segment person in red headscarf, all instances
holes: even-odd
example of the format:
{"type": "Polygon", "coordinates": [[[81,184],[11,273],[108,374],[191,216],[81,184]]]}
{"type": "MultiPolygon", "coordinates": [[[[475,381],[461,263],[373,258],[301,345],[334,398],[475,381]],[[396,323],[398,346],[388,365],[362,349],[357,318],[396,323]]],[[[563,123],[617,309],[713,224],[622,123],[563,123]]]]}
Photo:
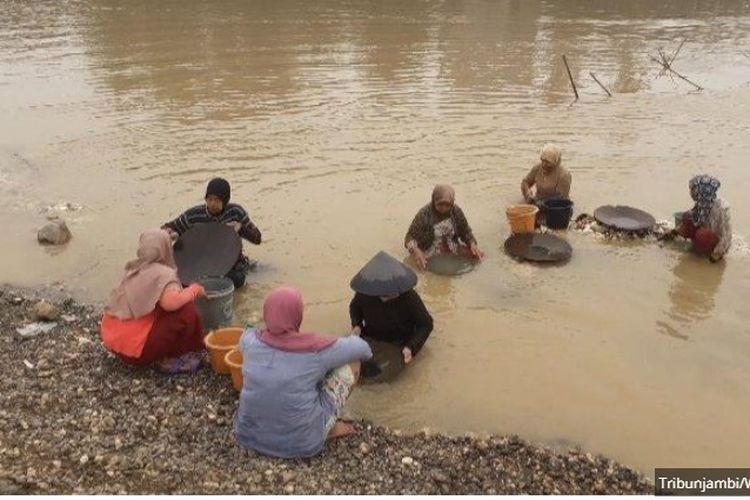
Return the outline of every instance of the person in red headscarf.
{"type": "Polygon", "coordinates": [[[201,365],[198,353],[204,349],[202,324],[194,304],[195,299],[204,294],[203,288],[197,283],[183,289],[178,278],[169,234],[162,230],[149,230],[140,235],[137,258],[125,264],[125,273],[118,287],[113,290],[101,321],[101,339],[106,348],[119,357],[124,363],[135,366],[144,366],[155,364],[163,371],[170,373],[194,372],[201,365]]]}
{"type": "Polygon", "coordinates": [[[351,434],[355,431],[351,425],[340,421],[348,396],[359,378],[360,362],[370,358],[372,353],[367,343],[357,336],[337,337],[300,331],[303,317],[303,301],[300,293],[292,287],[281,287],[271,292],[263,303],[264,330],[247,329],[240,339],[240,350],[243,356],[243,386],[238,410],[235,419],[235,434],[239,445],[267,455],[287,458],[312,456],[321,452],[327,439],[351,434]]]}

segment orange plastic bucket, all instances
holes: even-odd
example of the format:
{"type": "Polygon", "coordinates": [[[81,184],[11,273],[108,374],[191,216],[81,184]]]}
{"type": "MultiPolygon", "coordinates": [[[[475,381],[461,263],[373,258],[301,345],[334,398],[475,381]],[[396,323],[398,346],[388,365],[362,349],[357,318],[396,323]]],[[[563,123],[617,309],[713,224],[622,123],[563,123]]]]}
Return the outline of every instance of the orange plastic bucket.
{"type": "Polygon", "coordinates": [[[209,352],[210,361],[213,371],[219,374],[229,374],[229,368],[225,362],[225,357],[228,352],[238,346],[240,338],[244,329],[240,327],[229,327],[211,331],[203,340],[209,352]]]}
{"type": "Polygon", "coordinates": [[[536,216],[539,210],[538,206],[527,204],[520,204],[518,205],[511,205],[506,210],[506,216],[510,225],[512,234],[517,234],[533,232],[535,227],[536,216]]]}
{"type": "Polygon", "coordinates": [[[239,391],[241,391],[243,386],[243,378],[242,369],[243,357],[241,352],[236,348],[228,352],[225,357],[225,363],[229,368],[234,388],[239,391]]]}

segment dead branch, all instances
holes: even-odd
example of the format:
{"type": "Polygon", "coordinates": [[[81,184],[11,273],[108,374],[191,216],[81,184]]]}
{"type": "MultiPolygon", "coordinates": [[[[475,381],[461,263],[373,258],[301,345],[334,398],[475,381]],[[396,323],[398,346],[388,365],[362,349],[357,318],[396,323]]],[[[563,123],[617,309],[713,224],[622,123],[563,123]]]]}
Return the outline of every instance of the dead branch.
{"type": "Polygon", "coordinates": [[[667,64],[663,61],[661,61],[655,57],[649,56],[651,60],[659,64],[667,71],[693,86],[698,90],[704,90],[701,86],[694,82],[690,80],[673,69],[667,64]]]}
{"type": "Polygon", "coordinates": [[[572,75],[571,71],[569,67],[566,55],[563,54],[562,56],[570,81],[573,90],[575,95],[576,100],[580,99],[579,98],[579,95],[574,81],[572,75]]]}
{"type": "Polygon", "coordinates": [[[612,95],[608,89],[600,82],[594,74],[593,72],[590,72],[590,75],[599,86],[606,92],[609,97],[612,97],[612,95]]]}

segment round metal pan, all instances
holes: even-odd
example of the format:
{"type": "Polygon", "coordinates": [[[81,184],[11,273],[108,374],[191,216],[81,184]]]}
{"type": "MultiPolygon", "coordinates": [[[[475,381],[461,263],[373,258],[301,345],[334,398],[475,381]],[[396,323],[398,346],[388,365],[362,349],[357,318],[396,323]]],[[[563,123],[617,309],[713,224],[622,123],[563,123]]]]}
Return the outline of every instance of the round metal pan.
{"type": "Polygon", "coordinates": [[[568,242],[552,234],[527,233],[513,235],[506,240],[504,245],[506,252],[515,257],[520,259],[537,262],[558,262],[568,260],[572,254],[572,247],[568,242]]]}
{"type": "Polygon", "coordinates": [[[441,253],[429,258],[427,262],[427,269],[431,272],[442,275],[453,276],[464,274],[473,270],[475,266],[475,262],[467,256],[459,255],[451,253],[441,253]]]}
{"type": "Polygon", "coordinates": [[[396,345],[363,337],[369,344],[373,353],[373,357],[369,360],[362,363],[362,383],[380,383],[389,382],[396,378],[403,370],[405,366],[401,349],[396,345]]]}
{"type": "Polygon", "coordinates": [[[623,231],[639,231],[651,229],[655,224],[655,220],[653,216],[648,213],[633,207],[605,205],[596,209],[593,214],[596,221],[604,225],[623,231]]]}
{"type": "Polygon", "coordinates": [[[196,224],[181,235],[174,246],[174,255],[179,277],[184,284],[196,282],[200,277],[213,276],[223,276],[230,271],[240,257],[242,245],[239,235],[229,226],[216,222],[196,224]]]}

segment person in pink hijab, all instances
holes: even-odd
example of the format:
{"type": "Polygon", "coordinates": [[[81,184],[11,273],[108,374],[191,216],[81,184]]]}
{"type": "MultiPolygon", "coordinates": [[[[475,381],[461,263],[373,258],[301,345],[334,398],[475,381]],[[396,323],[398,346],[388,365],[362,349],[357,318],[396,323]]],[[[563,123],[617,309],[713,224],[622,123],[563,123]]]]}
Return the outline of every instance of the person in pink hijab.
{"type": "Polygon", "coordinates": [[[101,321],[101,339],[106,348],[119,357],[124,363],[135,366],[144,366],[155,364],[162,370],[170,373],[193,372],[201,365],[198,353],[204,349],[202,324],[194,304],[195,299],[204,294],[203,288],[197,283],[183,289],[178,278],[169,234],[162,230],[150,230],[141,234],[136,259],[126,263],[124,275],[119,285],[112,292],[101,321]]]}
{"type": "Polygon", "coordinates": [[[322,452],[327,439],[352,434],[355,429],[350,425],[340,421],[348,396],[359,378],[360,362],[370,358],[372,353],[367,343],[357,336],[336,337],[300,331],[303,317],[303,302],[300,292],[290,287],[280,287],[271,292],[264,301],[263,314],[265,328],[259,331],[251,328],[244,332],[240,341],[243,363],[242,369],[244,382],[234,426],[236,439],[241,446],[268,455],[287,458],[312,456],[322,452]]]}

